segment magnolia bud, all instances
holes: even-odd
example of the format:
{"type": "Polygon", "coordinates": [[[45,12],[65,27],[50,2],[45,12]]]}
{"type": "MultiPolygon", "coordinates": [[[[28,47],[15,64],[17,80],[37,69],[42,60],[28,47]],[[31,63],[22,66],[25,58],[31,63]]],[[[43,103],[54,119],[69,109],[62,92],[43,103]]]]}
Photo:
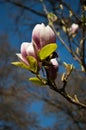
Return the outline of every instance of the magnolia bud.
{"type": "Polygon", "coordinates": [[[56,59],[57,58],[54,58],[50,60],[50,62],[54,67],[58,68],[58,63],[56,59]]]}
{"type": "Polygon", "coordinates": [[[32,56],[36,58],[36,56],[33,45],[32,43],[25,42],[21,44],[21,48],[20,51],[22,52],[17,54],[17,55],[19,59],[27,65],[29,65],[27,58],[27,56],[32,56]]]}
{"type": "Polygon", "coordinates": [[[56,37],[54,32],[51,28],[51,27],[47,25],[46,27],[43,23],[41,24],[37,24],[34,28],[32,34],[32,41],[37,51],[38,50],[39,50],[44,46],[51,43],[56,43],[56,37]]]}
{"type": "Polygon", "coordinates": [[[56,59],[57,58],[54,58],[50,60],[50,65],[47,70],[47,77],[52,80],[55,80],[57,76],[58,67],[58,63],[56,59]]]}
{"type": "Polygon", "coordinates": [[[70,34],[72,34],[76,33],[79,27],[79,25],[74,23],[73,23],[70,28],[69,31],[70,34]]]}

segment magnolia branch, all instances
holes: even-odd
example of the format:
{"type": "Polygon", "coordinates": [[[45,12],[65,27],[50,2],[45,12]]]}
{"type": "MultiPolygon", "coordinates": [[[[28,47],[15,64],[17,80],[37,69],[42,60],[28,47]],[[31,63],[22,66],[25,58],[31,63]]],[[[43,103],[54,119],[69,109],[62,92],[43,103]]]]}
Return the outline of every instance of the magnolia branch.
{"type": "MultiPolygon", "coordinates": [[[[66,88],[69,76],[70,76],[73,70],[73,66],[71,65],[67,65],[66,63],[66,73],[64,73],[61,80],[63,83],[62,87],[59,89],[58,88],[56,85],[55,81],[50,80],[48,77],[47,75],[47,82],[46,85],[48,85],[50,88],[51,89],[58,93],[62,96],[69,102],[79,107],[79,108],[83,108],[86,109],[86,105],[85,104],[80,102],[77,96],[78,95],[74,95],[74,97],[73,97],[67,93],[65,88],[66,88]]],[[[38,77],[39,79],[44,85],[45,83],[41,77],[39,76],[38,77]]],[[[46,76],[47,74],[47,72],[46,70],[46,76]]]]}
{"type": "Polygon", "coordinates": [[[65,88],[67,84],[67,81],[65,81],[64,80],[63,85],[61,89],[56,88],[58,87],[54,85],[56,84],[52,84],[52,83],[49,79],[48,84],[50,86],[50,90],[51,89],[63,96],[67,101],[81,108],[82,108],[86,109],[86,105],[80,102],[77,97],[78,96],[74,95],[74,98],[69,95],[66,91],[65,88]]]}
{"type": "MultiPolygon", "coordinates": [[[[74,98],[72,97],[68,94],[62,89],[59,89],[49,83],[50,87],[50,89],[54,90],[55,91],[61,95],[69,102],[81,108],[82,108],[86,109],[86,105],[80,102],[77,97],[76,94],[74,98]]],[[[62,85],[65,86],[65,83],[62,85]]]]}
{"type": "MultiPolygon", "coordinates": [[[[63,81],[63,85],[61,89],[58,89],[54,81],[53,83],[47,76],[48,81],[47,79],[47,83],[46,86],[47,84],[50,88],[51,89],[63,96],[67,101],[81,108],[82,108],[86,109],[86,105],[80,102],[77,96],[78,95],[74,95],[74,97],[70,96],[66,91],[65,89],[67,84],[67,81],[72,71],[72,69],[69,73],[65,74],[64,80],[63,81]]],[[[45,84],[41,77],[37,77],[39,78],[39,81],[40,79],[42,83],[45,84]]]]}

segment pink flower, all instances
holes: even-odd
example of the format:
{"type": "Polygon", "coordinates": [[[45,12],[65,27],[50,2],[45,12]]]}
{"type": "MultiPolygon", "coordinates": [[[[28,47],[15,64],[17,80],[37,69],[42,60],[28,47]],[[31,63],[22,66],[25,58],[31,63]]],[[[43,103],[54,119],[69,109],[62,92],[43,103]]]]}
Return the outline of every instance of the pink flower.
{"type": "Polygon", "coordinates": [[[46,27],[43,23],[41,24],[37,24],[34,28],[32,34],[32,41],[37,51],[38,50],[39,50],[44,46],[51,43],[56,43],[56,37],[54,32],[51,28],[51,27],[47,25],[46,27]]]}
{"type": "Polygon", "coordinates": [[[49,79],[54,80],[56,79],[57,75],[58,66],[58,62],[57,62],[56,58],[54,58],[50,60],[50,65],[47,71],[47,75],[49,79]]]}
{"type": "Polygon", "coordinates": [[[72,34],[76,33],[79,27],[79,25],[74,23],[73,23],[70,28],[69,31],[70,34],[72,34]]]}
{"type": "Polygon", "coordinates": [[[32,56],[36,58],[36,56],[33,45],[32,43],[24,42],[21,44],[21,47],[20,52],[22,53],[18,53],[15,55],[17,55],[19,59],[27,65],[29,65],[27,58],[27,56],[32,56]]]}

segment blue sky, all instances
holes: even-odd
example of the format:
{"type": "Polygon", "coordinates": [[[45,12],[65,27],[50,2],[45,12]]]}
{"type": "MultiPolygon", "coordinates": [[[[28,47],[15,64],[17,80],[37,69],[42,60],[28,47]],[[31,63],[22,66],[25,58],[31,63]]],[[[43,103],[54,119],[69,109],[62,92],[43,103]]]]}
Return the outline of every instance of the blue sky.
{"type": "Polygon", "coordinates": [[[34,112],[34,108],[38,116],[38,120],[39,120],[41,126],[45,128],[48,127],[52,127],[53,129],[53,125],[56,121],[56,119],[55,114],[52,114],[52,113],[48,115],[45,116],[44,112],[43,114],[43,108],[44,102],[42,101],[38,102],[40,101],[35,101],[37,102],[33,102],[29,110],[30,112],[34,112]]]}
{"type": "Polygon", "coordinates": [[[18,38],[16,34],[16,33],[13,32],[14,28],[14,26],[13,22],[8,13],[9,8],[8,4],[0,4],[0,34],[2,34],[7,33],[9,37],[9,40],[12,45],[16,47],[19,43],[18,38]],[[15,35],[14,36],[14,34],[15,34],[15,35]]]}

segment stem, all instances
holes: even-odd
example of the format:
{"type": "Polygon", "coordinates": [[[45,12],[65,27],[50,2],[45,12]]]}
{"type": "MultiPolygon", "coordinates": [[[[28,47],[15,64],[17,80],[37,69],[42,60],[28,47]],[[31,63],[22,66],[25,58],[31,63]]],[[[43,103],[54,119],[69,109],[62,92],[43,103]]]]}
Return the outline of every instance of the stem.
{"type": "Polygon", "coordinates": [[[80,19],[70,6],[65,2],[62,0],[58,0],[58,2],[62,4],[70,11],[72,11],[74,17],[80,22],[82,21],[80,19]]]}
{"type": "MultiPolygon", "coordinates": [[[[50,89],[54,90],[55,91],[61,95],[69,102],[81,108],[82,108],[86,109],[86,105],[80,102],[79,102],[78,98],[76,101],[76,99],[72,97],[68,94],[66,92],[63,88],[61,89],[59,89],[55,86],[49,81],[48,83],[50,87],[50,89]]],[[[64,84],[63,85],[64,87],[64,84]]]]}
{"type": "Polygon", "coordinates": [[[76,54],[75,56],[73,52],[70,48],[69,48],[61,37],[57,32],[52,24],[52,27],[59,40],[60,40],[62,44],[68,51],[75,59],[77,61],[80,63],[81,63],[81,61],[76,54]]]}
{"type": "Polygon", "coordinates": [[[73,69],[72,67],[68,73],[67,71],[63,80],[63,83],[62,88],[58,89],[54,81],[53,83],[47,76],[48,81],[48,85],[51,87],[49,88],[55,91],[61,95],[69,102],[81,108],[82,108],[86,109],[86,105],[80,102],[75,94],[74,97],[72,97],[67,93],[65,87],[66,89],[67,82],[70,75],[73,69]]]}
{"type": "Polygon", "coordinates": [[[85,59],[85,25],[86,27],[85,22],[85,10],[83,8],[84,3],[82,3],[82,18],[83,16],[82,25],[82,43],[80,43],[80,54],[81,64],[84,68],[85,73],[86,72],[86,68],[85,59]]]}

